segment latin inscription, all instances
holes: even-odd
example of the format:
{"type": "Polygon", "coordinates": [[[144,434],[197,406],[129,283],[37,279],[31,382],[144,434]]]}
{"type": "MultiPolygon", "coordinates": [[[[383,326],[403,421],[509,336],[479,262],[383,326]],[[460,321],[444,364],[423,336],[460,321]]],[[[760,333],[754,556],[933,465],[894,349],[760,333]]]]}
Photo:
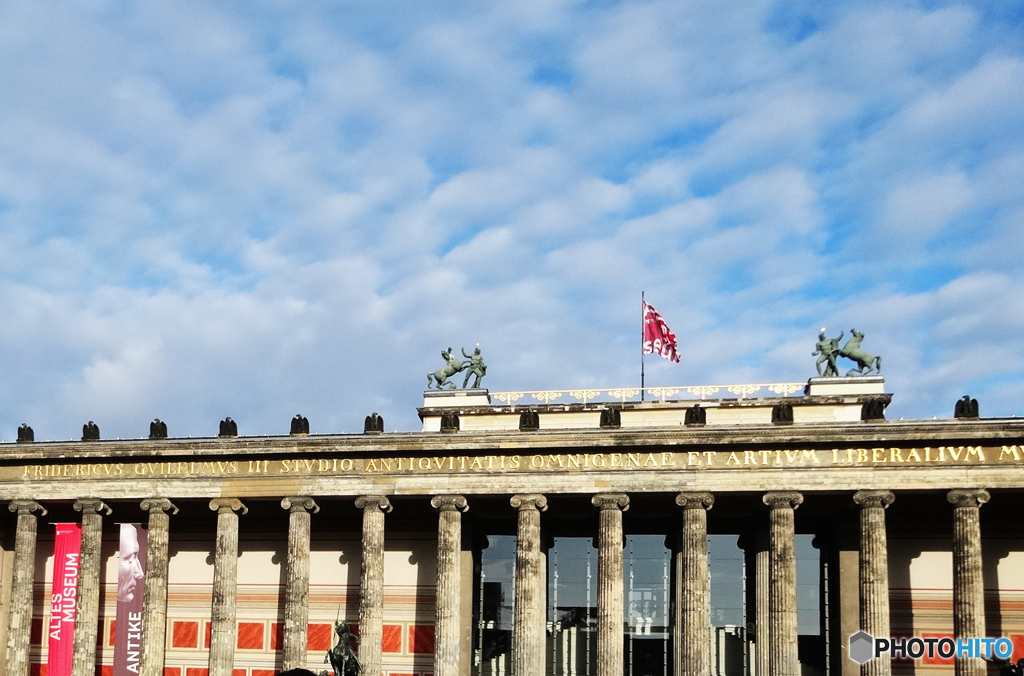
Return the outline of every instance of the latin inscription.
{"type": "Polygon", "coordinates": [[[287,459],[281,460],[246,460],[28,465],[0,469],[0,479],[38,479],[219,477],[273,475],[372,475],[466,473],[578,472],[687,470],[816,468],[996,465],[1024,465],[1024,446],[997,447],[965,446],[847,448],[661,452],[510,455],[287,459]]]}

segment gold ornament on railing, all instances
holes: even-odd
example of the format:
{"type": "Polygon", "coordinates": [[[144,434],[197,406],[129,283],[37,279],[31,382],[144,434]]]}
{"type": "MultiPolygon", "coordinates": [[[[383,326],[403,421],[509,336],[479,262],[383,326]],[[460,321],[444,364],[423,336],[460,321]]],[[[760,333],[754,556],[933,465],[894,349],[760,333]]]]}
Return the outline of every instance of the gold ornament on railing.
{"type": "Polygon", "coordinates": [[[589,399],[590,400],[600,395],[602,391],[600,390],[570,390],[569,393],[574,398],[582,400],[582,404],[586,404],[589,399]]]}
{"type": "Polygon", "coordinates": [[[763,385],[738,385],[728,386],[727,389],[730,392],[738,395],[740,399],[744,399],[749,395],[762,389],[763,385]]]}
{"type": "Polygon", "coordinates": [[[687,387],[686,390],[690,395],[699,396],[702,401],[708,396],[716,394],[722,388],[715,386],[699,386],[695,387],[687,387]]]}

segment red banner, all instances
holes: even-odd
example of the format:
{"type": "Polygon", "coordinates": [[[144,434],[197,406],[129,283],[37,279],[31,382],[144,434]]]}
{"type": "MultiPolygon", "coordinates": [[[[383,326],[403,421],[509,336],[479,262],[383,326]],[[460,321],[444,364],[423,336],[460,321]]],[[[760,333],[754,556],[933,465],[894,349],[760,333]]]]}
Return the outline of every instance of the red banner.
{"type": "Polygon", "coordinates": [[[77,612],[77,590],[81,542],[81,526],[77,523],[56,523],[50,618],[48,629],[48,657],[47,672],[48,676],[70,676],[72,667],[74,631],[77,612]]]}
{"type": "Polygon", "coordinates": [[[675,336],[658,312],[650,305],[644,301],[643,313],[644,317],[644,331],[643,354],[649,354],[656,353],[674,362],[680,362],[680,357],[675,336]]]}
{"type": "Polygon", "coordinates": [[[147,542],[147,531],[142,528],[141,524],[120,524],[120,539],[117,602],[113,672],[114,676],[127,676],[138,675],[142,652],[142,640],[143,634],[142,619],[147,542]]]}

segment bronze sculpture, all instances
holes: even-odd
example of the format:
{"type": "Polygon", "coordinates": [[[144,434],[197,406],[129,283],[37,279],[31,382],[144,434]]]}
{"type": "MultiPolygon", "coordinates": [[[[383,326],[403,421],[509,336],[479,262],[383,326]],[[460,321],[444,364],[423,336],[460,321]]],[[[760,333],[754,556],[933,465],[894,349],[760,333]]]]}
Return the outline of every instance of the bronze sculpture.
{"type": "Polygon", "coordinates": [[[472,354],[467,354],[465,348],[461,348],[463,356],[469,360],[467,371],[464,381],[463,388],[465,389],[472,374],[476,376],[473,386],[474,390],[479,387],[481,379],[486,373],[486,365],[483,361],[479,344],[476,347],[472,354]]]}
{"type": "Polygon", "coordinates": [[[954,417],[958,419],[963,418],[979,418],[979,409],[977,399],[973,399],[968,395],[964,395],[964,397],[956,402],[954,410],[954,417]]]}
{"type": "Polygon", "coordinates": [[[358,646],[359,638],[351,632],[349,623],[335,621],[335,632],[338,637],[338,643],[327,653],[325,661],[329,661],[334,671],[335,676],[359,676],[362,671],[362,666],[358,659],[353,643],[358,646]]]}
{"type": "Polygon", "coordinates": [[[88,421],[88,423],[83,426],[83,430],[82,441],[98,441],[100,438],[100,431],[97,425],[92,421],[88,421]]]}
{"type": "Polygon", "coordinates": [[[447,388],[453,390],[457,387],[454,382],[449,383],[448,378],[455,374],[460,372],[468,366],[470,362],[463,362],[454,356],[452,348],[450,347],[441,353],[442,358],[446,361],[446,366],[427,375],[428,385],[427,390],[436,382],[436,389],[441,390],[446,383],[449,387],[447,388]]]}
{"type": "Polygon", "coordinates": [[[309,434],[309,423],[308,419],[300,414],[298,414],[291,420],[290,429],[290,436],[300,436],[309,434]]]}
{"type": "Polygon", "coordinates": [[[230,437],[238,437],[238,432],[237,423],[229,417],[227,417],[219,423],[219,432],[218,436],[223,438],[230,437]]]}
{"type": "Polygon", "coordinates": [[[880,374],[881,362],[881,357],[864,352],[860,350],[860,346],[864,338],[864,334],[855,329],[851,329],[851,336],[843,347],[839,350],[839,355],[853,361],[858,365],[858,369],[852,369],[845,375],[865,375],[870,373],[873,369],[880,374]]]}
{"type": "Polygon", "coordinates": [[[456,383],[448,380],[451,376],[468,369],[462,387],[466,390],[470,376],[476,376],[473,386],[474,389],[479,387],[481,380],[486,374],[486,365],[483,360],[478,343],[472,354],[467,353],[465,348],[461,348],[462,354],[468,361],[461,361],[454,355],[453,348],[450,347],[440,353],[446,364],[444,368],[427,374],[427,390],[434,384],[438,390],[446,389],[453,390],[457,389],[456,383]]]}
{"type": "Polygon", "coordinates": [[[380,434],[384,433],[384,418],[374,411],[371,416],[366,416],[364,423],[364,434],[380,434]]]}
{"type": "Polygon", "coordinates": [[[816,365],[819,376],[824,377],[839,377],[836,361],[836,357],[844,357],[856,363],[858,367],[847,371],[846,376],[868,375],[873,371],[880,374],[881,364],[881,357],[864,352],[860,348],[864,338],[864,333],[851,328],[851,336],[843,346],[839,348],[839,343],[846,331],[841,331],[837,338],[828,338],[823,327],[812,356],[819,355],[816,365]],[[826,366],[822,371],[823,362],[826,366]]]}
{"type": "Polygon", "coordinates": [[[34,433],[32,428],[25,423],[24,423],[18,428],[17,437],[17,443],[27,443],[34,442],[34,433]]]}
{"type": "Polygon", "coordinates": [[[157,419],[150,423],[150,430],[149,439],[166,439],[168,435],[166,423],[157,418],[157,419]]]}
{"type": "Polygon", "coordinates": [[[816,365],[819,376],[828,377],[834,377],[838,376],[838,372],[836,364],[836,358],[840,355],[839,347],[839,343],[845,332],[841,331],[839,335],[835,338],[826,338],[825,328],[822,328],[816,348],[812,355],[819,355],[816,365]],[[822,363],[826,363],[824,373],[822,370],[822,363]]]}

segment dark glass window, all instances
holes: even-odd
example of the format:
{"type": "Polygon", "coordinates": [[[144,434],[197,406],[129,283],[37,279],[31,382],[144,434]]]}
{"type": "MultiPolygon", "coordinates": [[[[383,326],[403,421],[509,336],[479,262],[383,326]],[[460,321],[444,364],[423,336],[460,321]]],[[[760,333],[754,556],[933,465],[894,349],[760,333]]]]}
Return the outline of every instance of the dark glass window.
{"type": "Polygon", "coordinates": [[[579,537],[556,537],[548,553],[548,662],[546,672],[551,676],[583,676],[596,673],[597,617],[597,551],[591,538],[579,537]]]}
{"type": "Polygon", "coordinates": [[[514,577],[516,536],[491,535],[487,537],[487,545],[481,552],[476,607],[474,611],[475,641],[473,671],[480,676],[507,676],[511,670],[511,659],[514,593],[514,577]]]}
{"type": "Polygon", "coordinates": [[[626,621],[625,672],[626,676],[668,676],[672,671],[670,662],[671,646],[670,600],[671,588],[671,551],[665,548],[665,535],[635,535],[626,537],[624,555],[625,617],[626,621]]]}

